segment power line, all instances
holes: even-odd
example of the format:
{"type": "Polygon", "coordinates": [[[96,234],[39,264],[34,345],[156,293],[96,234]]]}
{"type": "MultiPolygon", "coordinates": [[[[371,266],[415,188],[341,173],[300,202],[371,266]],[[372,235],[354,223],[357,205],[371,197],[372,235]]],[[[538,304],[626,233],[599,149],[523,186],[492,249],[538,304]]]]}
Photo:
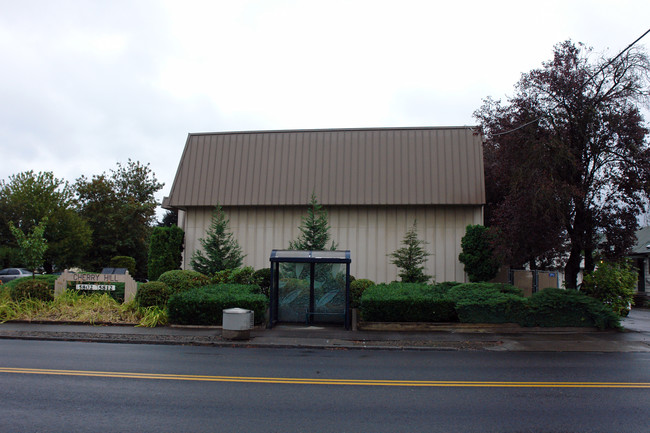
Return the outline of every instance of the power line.
{"type": "MultiPolygon", "coordinates": [[[[590,76],[580,87],[578,91],[582,90],[588,81],[593,80],[594,77],[601,72],[610,65],[617,59],[630,49],[650,32],[650,28],[643,33],[643,34],[621,51],[617,55],[604,65],[597,71],[590,76]]],[[[545,116],[540,116],[540,117],[519,126],[510,130],[498,133],[493,133],[492,136],[498,136],[505,135],[523,128],[542,119],[545,116]]]]}

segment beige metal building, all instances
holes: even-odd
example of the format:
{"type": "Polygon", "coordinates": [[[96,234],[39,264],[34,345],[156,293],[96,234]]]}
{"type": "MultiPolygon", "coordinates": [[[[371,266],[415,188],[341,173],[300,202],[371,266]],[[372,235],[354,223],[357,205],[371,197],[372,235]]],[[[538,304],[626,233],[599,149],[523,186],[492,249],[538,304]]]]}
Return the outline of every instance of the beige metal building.
{"type": "Polygon", "coordinates": [[[184,268],[190,268],[190,259],[209,227],[214,206],[219,202],[230,220],[230,228],[246,255],[245,264],[257,269],[269,266],[271,250],[288,248],[289,242],[299,235],[298,228],[313,192],[328,212],[332,236],[339,249],[352,251],[351,274],[358,278],[369,278],[377,282],[387,282],[398,279],[397,270],[387,255],[399,248],[406,232],[417,219],[419,237],[429,243],[425,247],[431,254],[426,265],[428,274],[435,275],[436,281],[466,281],[462,265],[458,260],[461,239],[468,224],[482,224],[485,195],[481,136],[472,127],[442,127],[438,128],[400,128],[264,131],[189,134],[170,194],[163,202],[163,207],[179,209],[179,224],[185,231],[184,268]]]}

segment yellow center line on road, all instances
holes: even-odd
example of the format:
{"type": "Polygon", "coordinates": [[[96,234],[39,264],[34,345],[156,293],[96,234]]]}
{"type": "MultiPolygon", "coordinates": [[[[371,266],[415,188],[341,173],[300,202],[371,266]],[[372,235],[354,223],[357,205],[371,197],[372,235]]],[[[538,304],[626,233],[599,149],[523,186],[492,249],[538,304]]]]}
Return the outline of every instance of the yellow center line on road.
{"type": "Polygon", "coordinates": [[[0,367],[0,373],[74,376],[137,379],[219,382],[287,384],[333,385],[354,386],[389,386],[412,387],[521,387],[544,388],[650,388],[650,382],[528,382],[506,381],[422,381],[400,380],[368,380],[346,379],[295,378],[224,376],[184,375],[145,373],[114,372],[44,369],[14,368],[0,367]]]}

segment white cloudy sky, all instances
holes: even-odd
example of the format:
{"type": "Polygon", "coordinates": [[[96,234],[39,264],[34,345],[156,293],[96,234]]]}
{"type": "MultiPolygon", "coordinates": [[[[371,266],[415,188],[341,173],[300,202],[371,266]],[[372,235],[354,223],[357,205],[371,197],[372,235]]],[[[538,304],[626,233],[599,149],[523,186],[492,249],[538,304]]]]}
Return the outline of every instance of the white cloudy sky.
{"type": "MultiPolygon", "coordinates": [[[[505,98],[521,74],[550,59],[553,45],[567,39],[584,42],[598,51],[615,55],[650,27],[649,1],[453,1],[279,1],[242,1],[0,0],[0,180],[22,171],[52,171],[58,177],[73,182],[78,176],[100,174],[129,158],[150,164],[158,179],[166,184],[158,199],[169,192],[188,132],[276,129],[464,125],[475,124],[472,114],[486,97],[505,98]]],[[[640,42],[650,47],[650,35],[640,42]]]]}

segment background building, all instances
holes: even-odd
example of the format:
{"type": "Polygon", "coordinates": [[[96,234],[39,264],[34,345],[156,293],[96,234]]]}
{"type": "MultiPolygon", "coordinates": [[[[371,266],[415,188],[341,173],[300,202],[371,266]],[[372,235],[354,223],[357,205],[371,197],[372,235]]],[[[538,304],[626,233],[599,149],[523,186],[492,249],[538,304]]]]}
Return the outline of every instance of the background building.
{"type": "Polygon", "coordinates": [[[339,249],[351,251],[351,274],[358,278],[369,278],[377,282],[387,282],[397,279],[397,270],[387,255],[399,248],[406,233],[416,219],[419,237],[427,242],[426,248],[432,254],[426,265],[428,275],[435,275],[436,281],[466,281],[463,266],[458,260],[461,239],[468,224],[482,224],[485,198],[481,134],[471,127],[441,127],[233,132],[189,134],[170,194],[163,202],[163,207],[179,209],[179,225],[185,232],[184,268],[189,268],[190,258],[209,227],[214,206],[219,202],[229,218],[231,229],[246,255],[245,264],[257,269],[269,266],[270,250],[287,248],[290,240],[295,239],[312,192],[328,212],[332,237],[339,249]]]}

